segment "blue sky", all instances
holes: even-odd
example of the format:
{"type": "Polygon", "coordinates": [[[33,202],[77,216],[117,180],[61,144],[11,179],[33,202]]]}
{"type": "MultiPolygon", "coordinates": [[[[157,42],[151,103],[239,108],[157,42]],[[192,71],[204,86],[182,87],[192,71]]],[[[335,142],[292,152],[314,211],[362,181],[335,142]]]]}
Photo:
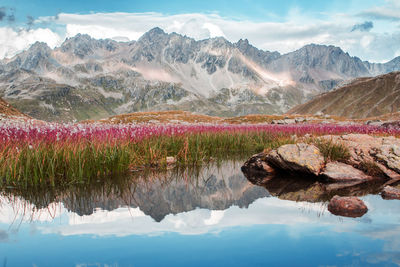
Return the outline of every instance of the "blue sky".
{"type": "Polygon", "coordinates": [[[158,25],[167,32],[176,32],[199,39],[222,36],[233,42],[245,37],[257,47],[266,50],[276,50],[282,53],[287,53],[310,43],[316,43],[339,46],[347,52],[364,60],[383,62],[400,55],[400,0],[336,0],[328,1],[294,0],[267,1],[249,0],[239,1],[235,0],[171,1],[111,1],[107,0],[89,1],[78,0],[62,1],[3,0],[0,4],[0,58],[10,57],[37,41],[45,41],[52,47],[59,46],[66,37],[70,37],[78,33],[86,33],[95,38],[110,38],[118,40],[136,40],[146,31],[158,25]]]}
{"type": "Polygon", "coordinates": [[[3,0],[1,5],[7,7],[16,9],[15,12],[19,22],[24,22],[27,15],[35,17],[56,15],[58,13],[77,13],[82,14],[94,12],[158,12],[166,14],[199,13],[217,13],[225,17],[229,17],[239,19],[253,19],[259,21],[267,19],[272,20],[278,20],[286,15],[289,10],[296,7],[316,15],[319,13],[346,11],[356,11],[361,6],[364,8],[370,6],[383,4],[384,0],[361,0],[353,1],[345,0],[327,1],[305,0],[282,0],[278,1],[266,0],[213,0],[191,1],[153,1],[145,0],[137,1],[123,0],[115,1],[103,0],[93,1],[71,0],[63,0],[59,1],[49,0],[34,1],[30,0],[3,0]]]}

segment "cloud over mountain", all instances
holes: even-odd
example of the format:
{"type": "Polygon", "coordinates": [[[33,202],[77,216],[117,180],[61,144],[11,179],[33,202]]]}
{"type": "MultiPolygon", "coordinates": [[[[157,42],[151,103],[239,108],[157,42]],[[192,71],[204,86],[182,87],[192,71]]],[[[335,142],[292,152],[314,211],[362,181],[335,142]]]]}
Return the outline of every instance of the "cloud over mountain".
{"type": "Polygon", "coordinates": [[[171,14],[152,12],[137,13],[117,12],[98,12],[82,14],[60,12],[55,16],[44,16],[29,21],[28,26],[24,20],[25,28],[12,27],[8,26],[0,27],[0,58],[9,57],[27,48],[36,41],[46,41],[50,47],[58,46],[67,37],[72,37],[79,33],[88,34],[97,39],[136,40],[147,31],[155,27],[160,27],[168,33],[175,32],[199,40],[213,37],[222,36],[232,42],[236,42],[240,39],[247,39],[261,49],[286,53],[298,49],[307,44],[313,43],[338,46],[352,55],[374,62],[384,62],[400,54],[399,38],[400,30],[395,24],[400,18],[400,4],[396,1],[386,1],[385,4],[343,13],[336,11],[325,13],[311,13],[296,7],[290,8],[286,15],[273,19],[259,20],[244,18],[227,17],[216,13],[193,13],[171,14]],[[365,22],[360,23],[360,17],[366,18],[365,22]]]}

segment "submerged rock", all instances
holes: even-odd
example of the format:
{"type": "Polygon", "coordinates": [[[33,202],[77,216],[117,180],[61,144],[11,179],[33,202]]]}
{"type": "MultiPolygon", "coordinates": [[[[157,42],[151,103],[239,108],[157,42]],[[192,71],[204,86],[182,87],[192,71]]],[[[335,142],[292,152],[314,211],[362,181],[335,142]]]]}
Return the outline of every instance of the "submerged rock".
{"type": "Polygon", "coordinates": [[[357,197],[341,197],[337,195],[335,195],[330,201],[328,205],[328,209],[332,214],[342,216],[355,218],[356,217],[360,217],[367,213],[368,209],[367,207],[362,200],[357,197]]]}
{"type": "Polygon", "coordinates": [[[399,189],[395,187],[389,186],[385,186],[381,194],[382,198],[387,199],[400,199],[400,189],[399,189]]]}
{"type": "Polygon", "coordinates": [[[331,162],[326,164],[326,166],[324,170],[321,174],[322,175],[330,181],[337,182],[343,182],[362,181],[366,181],[374,179],[372,178],[374,177],[369,176],[360,170],[357,169],[347,164],[339,162],[331,162]]]}
{"type": "Polygon", "coordinates": [[[315,175],[319,175],[320,172],[324,165],[324,158],[320,151],[316,146],[308,144],[302,143],[297,144],[292,144],[284,145],[275,150],[271,151],[266,157],[266,162],[270,165],[279,169],[291,172],[298,172],[302,173],[315,175]]]}

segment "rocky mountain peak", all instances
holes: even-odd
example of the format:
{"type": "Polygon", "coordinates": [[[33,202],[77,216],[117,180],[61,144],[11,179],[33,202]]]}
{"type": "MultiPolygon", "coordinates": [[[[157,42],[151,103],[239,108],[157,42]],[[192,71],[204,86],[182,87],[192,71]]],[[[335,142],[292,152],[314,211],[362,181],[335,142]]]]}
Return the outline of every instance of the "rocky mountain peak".
{"type": "Polygon", "coordinates": [[[251,45],[247,39],[241,39],[233,45],[244,55],[248,57],[252,60],[258,63],[258,64],[266,66],[268,63],[280,57],[280,53],[275,51],[276,52],[265,51],[258,49],[252,45],[251,45]]]}
{"type": "Polygon", "coordinates": [[[393,71],[398,70],[398,66],[400,65],[400,56],[399,56],[395,58],[385,64],[387,68],[387,72],[389,72],[393,71]]]}
{"type": "Polygon", "coordinates": [[[249,43],[248,39],[240,39],[236,44],[237,47],[244,47],[244,48],[249,46],[249,43]]]}
{"type": "Polygon", "coordinates": [[[168,34],[164,32],[165,31],[158,27],[155,27],[144,34],[140,37],[138,41],[141,42],[157,42],[157,39],[168,37],[168,34]]]}
{"type": "Polygon", "coordinates": [[[297,66],[297,68],[303,71],[310,68],[332,71],[336,72],[348,77],[355,77],[368,75],[369,71],[364,64],[359,58],[351,56],[340,48],[332,45],[326,46],[328,45],[309,44],[293,52],[283,55],[284,60],[290,62],[289,64],[297,66]]]}
{"type": "Polygon", "coordinates": [[[324,54],[333,53],[337,55],[348,54],[344,52],[341,48],[331,45],[310,44],[309,44],[291,53],[296,54],[298,54],[312,56],[319,56],[320,54],[324,54]]]}
{"type": "Polygon", "coordinates": [[[29,49],[31,51],[46,53],[48,53],[52,50],[51,49],[47,44],[48,43],[40,42],[36,41],[38,42],[36,42],[32,45],[31,46],[29,49]]]}
{"type": "Polygon", "coordinates": [[[65,53],[71,53],[80,58],[83,58],[90,55],[94,54],[97,49],[103,49],[109,51],[116,51],[118,42],[108,39],[102,40],[104,39],[97,40],[86,34],[77,34],[75,37],[67,38],[61,46],[60,50],[65,53]]]}
{"type": "Polygon", "coordinates": [[[44,42],[35,42],[29,49],[17,55],[6,65],[6,69],[13,70],[17,68],[27,70],[35,70],[42,68],[46,63],[50,57],[52,49],[44,42]]]}
{"type": "Polygon", "coordinates": [[[92,38],[90,35],[86,34],[84,34],[78,33],[78,34],[72,37],[66,38],[66,39],[61,46],[67,45],[69,43],[89,42],[90,41],[92,40],[92,38]]]}

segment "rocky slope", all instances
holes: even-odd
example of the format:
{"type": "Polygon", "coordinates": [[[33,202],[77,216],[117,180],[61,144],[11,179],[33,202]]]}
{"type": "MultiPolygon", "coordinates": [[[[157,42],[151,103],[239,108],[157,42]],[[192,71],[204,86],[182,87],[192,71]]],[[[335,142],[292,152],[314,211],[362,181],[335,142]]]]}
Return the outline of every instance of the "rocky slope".
{"type": "Polygon", "coordinates": [[[308,45],[296,51],[284,55],[274,52],[260,50],[253,46],[246,40],[240,40],[236,43],[232,43],[221,37],[197,41],[189,37],[174,33],[168,34],[159,28],[153,28],[136,41],[128,42],[118,42],[111,40],[96,40],[87,35],[79,35],[68,39],[59,47],[51,50],[45,43],[36,43],[27,50],[10,59],[0,60],[0,95],[19,109],[35,118],[66,121],[88,119],[95,119],[117,114],[139,111],[177,109],[218,116],[243,115],[254,113],[282,113],[321,92],[330,90],[348,80],[357,77],[383,73],[394,70],[400,70],[400,58],[395,59],[385,64],[377,64],[365,62],[344,52],[338,47],[318,45],[308,45]]]}
{"type": "Polygon", "coordinates": [[[352,118],[362,118],[378,116],[399,111],[400,109],[400,71],[387,74],[371,78],[359,78],[344,86],[330,92],[319,95],[307,103],[300,105],[290,110],[288,114],[310,114],[321,113],[352,118]]]}
{"type": "Polygon", "coordinates": [[[1,98],[0,99],[0,121],[4,119],[14,119],[12,118],[19,119],[29,119],[29,117],[19,111],[1,98]]]}

